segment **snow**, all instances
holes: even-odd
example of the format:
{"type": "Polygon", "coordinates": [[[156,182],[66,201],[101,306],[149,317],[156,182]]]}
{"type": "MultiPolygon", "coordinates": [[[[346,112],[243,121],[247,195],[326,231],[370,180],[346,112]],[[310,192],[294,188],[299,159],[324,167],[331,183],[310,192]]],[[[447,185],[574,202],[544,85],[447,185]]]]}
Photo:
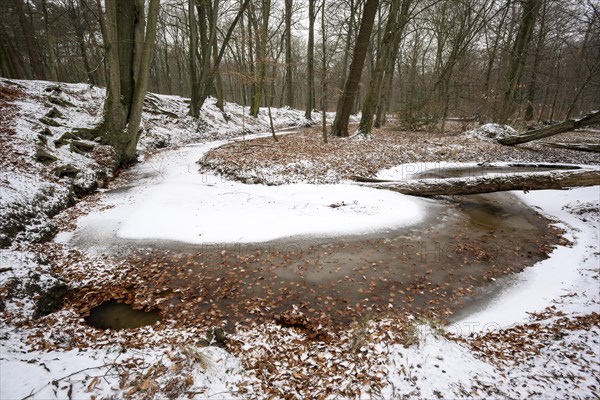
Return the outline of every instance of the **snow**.
{"type": "Polygon", "coordinates": [[[39,81],[12,81],[0,80],[0,85],[10,88],[18,87],[23,97],[10,103],[10,107],[15,109],[17,115],[12,126],[5,128],[14,134],[6,151],[6,163],[0,166],[0,208],[5,218],[0,222],[0,242],[9,243],[15,236],[18,241],[30,242],[47,237],[51,229],[48,216],[68,206],[73,196],[73,192],[84,193],[94,189],[98,179],[107,179],[111,174],[110,167],[100,165],[98,158],[103,151],[113,151],[94,142],[84,141],[96,147],[89,155],[73,151],[68,143],[58,140],[66,133],[78,128],[92,128],[96,122],[105,91],[82,84],[68,84],[39,81]],[[36,152],[40,149],[57,159],[45,165],[35,161],[36,152]],[[60,176],[60,170],[65,167],[72,168],[74,177],[60,176]],[[44,118],[53,108],[61,113],[63,117],[44,118]],[[55,101],[67,101],[72,106],[64,107],[51,103],[55,101]],[[57,126],[46,125],[43,120],[52,120],[57,126]]]}
{"type": "Polygon", "coordinates": [[[193,182],[164,183],[150,191],[135,212],[127,218],[118,234],[123,239],[157,239],[181,241],[189,243],[224,242],[261,242],[285,237],[308,235],[335,235],[353,233],[364,233],[401,226],[419,221],[424,213],[415,201],[390,193],[383,193],[375,189],[365,189],[350,185],[289,185],[277,187],[248,187],[238,184],[216,184],[212,186],[193,182]],[[335,209],[329,206],[343,202],[349,204],[335,209]]]}
{"type": "Polygon", "coordinates": [[[515,129],[509,126],[490,123],[491,124],[486,124],[469,131],[464,132],[463,135],[474,138],[484,140],[496,140],[508,137],[517,135],[518,133],[515,129]]]}
{"type": "Polygon", "coordinates": [[[565,305],[564,309],[570,313],[579,313],[600,312],[600,296],[598,292],[598,281],[590,276],[589,271],[597,273],[600,265],[598,256],[599,228],[597,221],[584,221],[568,211],[574,205],[580,203],[591,203],[597,207],[600,200],[600,186],[566,190],[553,190],[535,191],[527,193],[513,192],[525,203],[540,210],[544,215],[562,222],[556,224],[567,231],[566,237],[574,243],[571,247],[561,246],[555,249],[548,259],[539,262],[533,267],[526,269],[521,273],[504,279],[497,284],[503,288],[502,292],[483,307],[457,323],[458,331],[473,330],[478,331],[501,327],[505,327],[528,320],[528,313],[541,311],[554,302],[566,302],[560,297],[572,293],[579,293],[575,298],[565,305]]]}
{"type": "Polygon", "coordinates": [[[119,238],[139,240],[170,240],[195,244],[220,242],[227,243],[235,242],[242,243],[266,241],[293,236],[360,234],[401,227],[419,222],[425,215],[425,201],[395,193],[348,184],[332,185],[319,185],[297,184],[276,186],[250,185],[229,181],[209,173],[199,173],[196,163],[209,149],[227,142],[219,141],[201,145],[193,145],[165,151],[132,171],[134,176],[148,177],[142,184],[124,192],[107,193],[108,202],[114,206],[99,213],[93,213],[79,221],[79,231],[75,233],[74,238],[86,236],[86,232],[94,232],[94,236],[116,234],[119,238]]]}
{"type": "Polygon", "coordinates": [[[382,170],[377,173],[376,178],[384,180],[406,181],[418,178],[420,174],[432,172],[438,173],[443,176],[443,171],[447,169],[460,168],[476,168],[478,163],[459,163],[443,162],[439,162],[404,163],[397,166],[382,170]]]}
{"type": "MultiPolygon", "coordinates": [[[[17,115],[11,128],[15,135],[11,142],[10,157],[6,165],[0,166],[0,209],[5,217],[0,222],[0,243],[7,246],[13,239],[24,242],[40,241],[50,236],[53,228],[48,217],[67,207],[75,195],[79,196],[95,190],[97,186],[103,186],[112,176],[112,150],[109,146],[99,145],[100,139],[87,140],[78,137],[77,129],[92,128],[98,124],[105,95],[105,89],[85,84],[72,84],[41,81],[11,80],[0,79],[0,85],[19,90],[22,96],[9,103],[17,115]],[[55,159],[46,165],[35,161],[36,152],[41,149],[55,159]],[[88,152],[81,152],[73,147],[74,141],[94,148],[88,152]],[[54,108],[63,115],[51,118],[44,117],[54,108]],[[64,168],[69,168],[71,174],[60,174],[64,168]],[[52,121],[48,126],[44,121],[52,121]]],[[[148,94],[145,105],[142,122],[144,130],[138,146],[141,160],[146,152],[161,148],[181,146],[185,144],[228,139],[241,135],[250,138],[252,133],[269,131],[270,123],[267,109],[261,108],[257,118],[248,117],[249,108],[226,102],[222,113],[215,105],[215,99],[208,98],[197,119],[188,116],[189,102],[178,96],[148,94]]],[[[313,123],[305,118],[304,112],[288,108],[272,108],[273,124],[276,129],[294,126],[307,126],[313,123]]],[[[319,113],[314,113],[313,121],[319,121],[321,117],[319,113]]]]}
{"type": "Polygon", "coordinates": [[[228,399],[237,398],[231,389],[240,378],[241,367],[239,361],[220,348],[212,347],[195,350],[204,355],[208,365],[193,364],[189,348],[171,349],[125,349],[118,346],[97,350],[78,350],[23,353],[9,348],[3,342],[2,347],[2,376],[0,388],[0,399],[23,398],[39,399],[86,398],[92,395],[104,398],[124,398],[129,391],[133,392],[144,384],[142,380],[129,382],[130,386],[123,387],[120,372],[132,362],[136,363],[141,370],[152,377],[146,379],[147,385],[166,386],[168,382],[180,380],[177,367],[181,365],[170,362],[171,354],[184,359],[188,363],[192,363],[190,377],[192,383],[188,389],[191,393],[197,390],[204,396],[216,399],[228,399]],[[156,377],[151,374],[152,368],[163,364],[169,368],[163,375],[156,377]]]}
{"type": "MultiPolygon", "coordinates": [[[[472,310],[470,314],[448,327],[449,332],[468,336],[473,333],[500,329],[528,321],[530,313],[543,311],[548,305],[561,304],[560,309],[570,314],[583,314],[593,312],[600,312],[600,294],[598,290],[597,276],[600,263],[598,256],[600,229],[597,212],[600,201],[600,187],[595,186],[568,190],[542,190],[525,193],[518,191],[512,192],[526,204],[534,208],[552,220],[559,221],[555,224],[566,231],[565,238],[572,242],[573,246],[559,246],[544,260],[518,274],[499,279],[493,286],[499,292],[494,295],[486,295],[486,301],[479,302],[478,308],[472,310]],[[577,210],[589,211],[579,216],[577,210]],[[577,292],[576,296],[568,295],[577,292]]],[[[452,168],[482,170],[476,163],[456,163],[438,162],[404,164],[381,171],[377,175],[378,179],[398,180],[402,181],[416,179],[419,174],[434,172],[442,176],[445,169],[452,168]]],[[[498,174],[519,173],[518,167],[515,172],[496,172],[490,167],[488,177],[498,174]]],[[[509,163],[494,163],[494,166],[505,167],[509,163]]],[[[593,168],[581,164],[580,168],[593,168]]]]}
{"type": "Polygon", "coordinates": [[[417,329],[420,342],[408,348],[400,345],[393,345],[388,354],[388,364],[389,372],[388,379],[390,383],[382,393],[384,398],[398,398],[402,395],[409,394],[417,398],[435,399],[442,395],[447,398],[449,392],[455,396],[465,389],[468,396],[471,392],[471,387],[476,379],[491,383],[498,374],[495,367],[474,357],[469,349],[457,343],[440,336],[427,325],[418,325],[417,329]]]}

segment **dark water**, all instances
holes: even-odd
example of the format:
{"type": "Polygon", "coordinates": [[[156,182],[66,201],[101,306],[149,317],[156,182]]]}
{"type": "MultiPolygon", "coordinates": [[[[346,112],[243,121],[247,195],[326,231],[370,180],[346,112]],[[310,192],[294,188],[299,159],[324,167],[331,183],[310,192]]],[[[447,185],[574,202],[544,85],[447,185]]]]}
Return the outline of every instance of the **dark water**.
{"type": "Polygon", "coordinates": [[[102,329],[111,329],[115,330],[128,329],[132,329],[153,324],[161,320],[158,310],[148,311],[136,310],[130,305],[113,301],[108,301],[92,309],[89,316],[86,319],[86,323],[91,326],[102,329]]]}
{"type": "Polygon", "coordinates": [[[375,234],[328,238],[294,238],[254,244],[219,244],[193,245],[161,243],[146,243],[128,256],[128,263],[138,266],[139,273],[132,289],[160,305],[162,315],[168,315],[183,325],[232,326],[236,323],[261,323],[273,321],[277,315],[296,306],[309,317],[330,319],[335,327],[342,328],[363,315],[399,315],[403,313],[433,314],[442,319],[449,319],[472,301],[481,301],[481,296],[474,296],[498,277],[516,273],[547,257],[547,252],[558,243],[558,235],[549,228],[549,221],[508,193],[456,197],[443,201],[432,201],[426,219],[418,225],[375,234]]]}
{"type": "Polygon", "coordinates": [[[493,174],[502,175],[511,175],[535,172],[545,172],[557,170],[571,170],[582,168],[578,166],[564,165],[538,164],[539,165],[527,164],[522,164],[516,163],[501,166],[489,165],[476,165],[464,167],[446,167],[434,168],[430,170],[415,174],[415,178],[428,179],[442,179],[462,177],[479,177],[493,174]]]}

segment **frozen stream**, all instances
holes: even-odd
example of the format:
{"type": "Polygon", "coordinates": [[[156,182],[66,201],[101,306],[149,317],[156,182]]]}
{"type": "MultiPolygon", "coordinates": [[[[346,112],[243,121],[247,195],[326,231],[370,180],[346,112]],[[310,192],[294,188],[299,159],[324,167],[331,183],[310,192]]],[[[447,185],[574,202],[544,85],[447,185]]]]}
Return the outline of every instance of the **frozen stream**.
{"type": "Polygon", "coordinates": [[[271,320],[275,314],[297,306],[310,316],[326,315],[335,322],[345,322],[366,314],[396,312],[434,313],[450,320],[462,320],[489,306],[491,301],[520,281],[521,271],[546,258],[559,239],[547,220],[510,193],[471,196],[442,200],[427,200],[351,184],[325,185],[300,184],[276,186],[250,185],[229,181],[209,173],[199,173],[196,162],[208,151],[230,141],[220,141],[162,151],[130,170],[121,179],[127,183],[116,189],[106,191],[103,202],[110,207],[81,218],[74,234],[60,234],[56,239],[92,253],[125,257],[148,272],[157,263],[161,266],[135,285],[156,288],[164,316],[186,309],[182,323],[212,322],[216,324],[247,320],[271,320]]]}

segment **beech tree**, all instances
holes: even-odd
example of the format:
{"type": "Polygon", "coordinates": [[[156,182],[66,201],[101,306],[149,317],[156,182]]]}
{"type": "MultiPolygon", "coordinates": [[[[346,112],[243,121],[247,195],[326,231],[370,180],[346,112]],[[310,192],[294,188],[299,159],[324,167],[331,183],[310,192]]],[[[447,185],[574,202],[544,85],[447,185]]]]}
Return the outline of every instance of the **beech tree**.
{"type": "Polygon", "coordinates": [[[258,115],[261,99],[263,94],[265,81],[267,70],[267,61],[266,63],[269,20],[270,14],[271,0],[262,0],[262,5],[261,9],[262,15],[260,27],[259,27],[255,14],[253,19],[254,25],[254,29],[258,34],[256,41],[256,47],[257,71],[255,91],[249,114],[254,117],[258,115]]]}
{"type": "Polygon", "coordinates": [[[362,116],[359,128],[360,133],[366,135],[370,134],[373,126],[374,116],[378,103],[383,95],[382,92],[382,84],[387,73],[387,79],[392,77],[399,44],[408,16],[408,12],[411,4],[411,0],[404,0],[401,7],[400,1],[393,1],[391,4],[383,37],[373,75],[368,88],[367,94],[363,103],[362,116]]]}
{"type": "Polygon", "coordinates": [[[286,95],[285,100],[285,105],[292,108],[294,105],[293,72],[292,63],[293,63],[292,56],[292,35],[291,30],[293,6],[293,0],[285,0],[285,91],[286,95]]]}
{"type": "Polygon", "coordinates": [[[332,130],[332,135],[339,137],[348,137],[348,123],[352,108],[357,92],[361,77],[365,59],[379,3],[379,0],[366,0],[364,8],[363,14],[350,68],[343,92],[340,97],[338,103],[337,111],[332,130]]]}
{"type": "Polygon", "coordinates": [[[307,55],[306,59],[307,63],[306,98],[305,115],[305,119],[312,120],[312,111],[315,105],[314,71],[314,31],[316,15],[315,14],[315,0],[308,0],[308,13],[309,23],[308,32],[307,55]]]}
{"type": "Polygon", "coordinates": [[[506,123],[515,111],[518,102],[517,98],[529,47],[535,25],[543,0],[526,0],[523,4],[521,18],[518,30],[509,59],[509,68],[506,80],[507,86],[496,115],[495,120],[500,123],[506,123]]]}
{"type": "Polygon", "coordinates": [[[104,106],[103,122],[100,129],[104,131],[104,143],[112,145],[115,149],[117,160],[120,165],[126,165],[136,161],[136,149],[140,134],[140,127],[143,103],[147,88],[156,32],[156,26],[160,0],[150,0],[147,19],[145,13],[145,0],[106,0],[106,31],[104,39],[108,75],[107,84],[107,94],[104,106]]]}
{"type": "Polygon", "coordinates": [[[45,79],[46,75],[43,66],[37,47],[34,29],[31,23],[31,20],[26,17],[22,0],[13,0],[19,23],[22,30],[31,67],[33,71],[33,77],[36,79],[45,79]]]}
{"type": "Polygon", "coordinates": [[[219,0],[208,1],[204,0],[188,0],[188,14],[190,30],[189,60],[191,85],[190,115],[197,117],[204,103],[210,94],[214,86],[214,80],[217,75],[223,56],[238,22],[242,17],[251,0],[243,0],[237,14],[229,27],[219,50],[217,52],[217,26],[219,10],[219,0]],[[200,59],[201,68],[197,67],[200,59]],[[198,30],[200,34],[200,42],[198,38],[198,30]]]}

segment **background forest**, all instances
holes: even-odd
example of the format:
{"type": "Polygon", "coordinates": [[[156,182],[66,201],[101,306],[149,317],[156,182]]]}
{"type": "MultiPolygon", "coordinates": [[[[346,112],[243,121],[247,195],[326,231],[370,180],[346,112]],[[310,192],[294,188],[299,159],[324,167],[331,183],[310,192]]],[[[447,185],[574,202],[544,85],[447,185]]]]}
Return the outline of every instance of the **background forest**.
{"type": "MultiPolygon", "coordinates": [[[[353,112],[368,108],[376,126],[384,125],[386,113],[397,118],[408,128],[437,125],[447,118],[477,118],[481,121],[511,122],[520,125],[561,120],[598,108],[600,96],[600,10],[597,2],[590,0],[426,0],[368,1],[358,0],[164,0],[160,3],[148,91],[192,97],[191,115],[209,94],[220,103],[224,100],[255,107],[268,105],[334,111],[348,74],[363,14],[367,9],[376,7],[374,21],[353,112]]],[[[0,3],[0,75],[9,78],[38,79],[106,86],[106,58],[102,31],[106,29],[103,0],[5,0],[0,3]]]]}

